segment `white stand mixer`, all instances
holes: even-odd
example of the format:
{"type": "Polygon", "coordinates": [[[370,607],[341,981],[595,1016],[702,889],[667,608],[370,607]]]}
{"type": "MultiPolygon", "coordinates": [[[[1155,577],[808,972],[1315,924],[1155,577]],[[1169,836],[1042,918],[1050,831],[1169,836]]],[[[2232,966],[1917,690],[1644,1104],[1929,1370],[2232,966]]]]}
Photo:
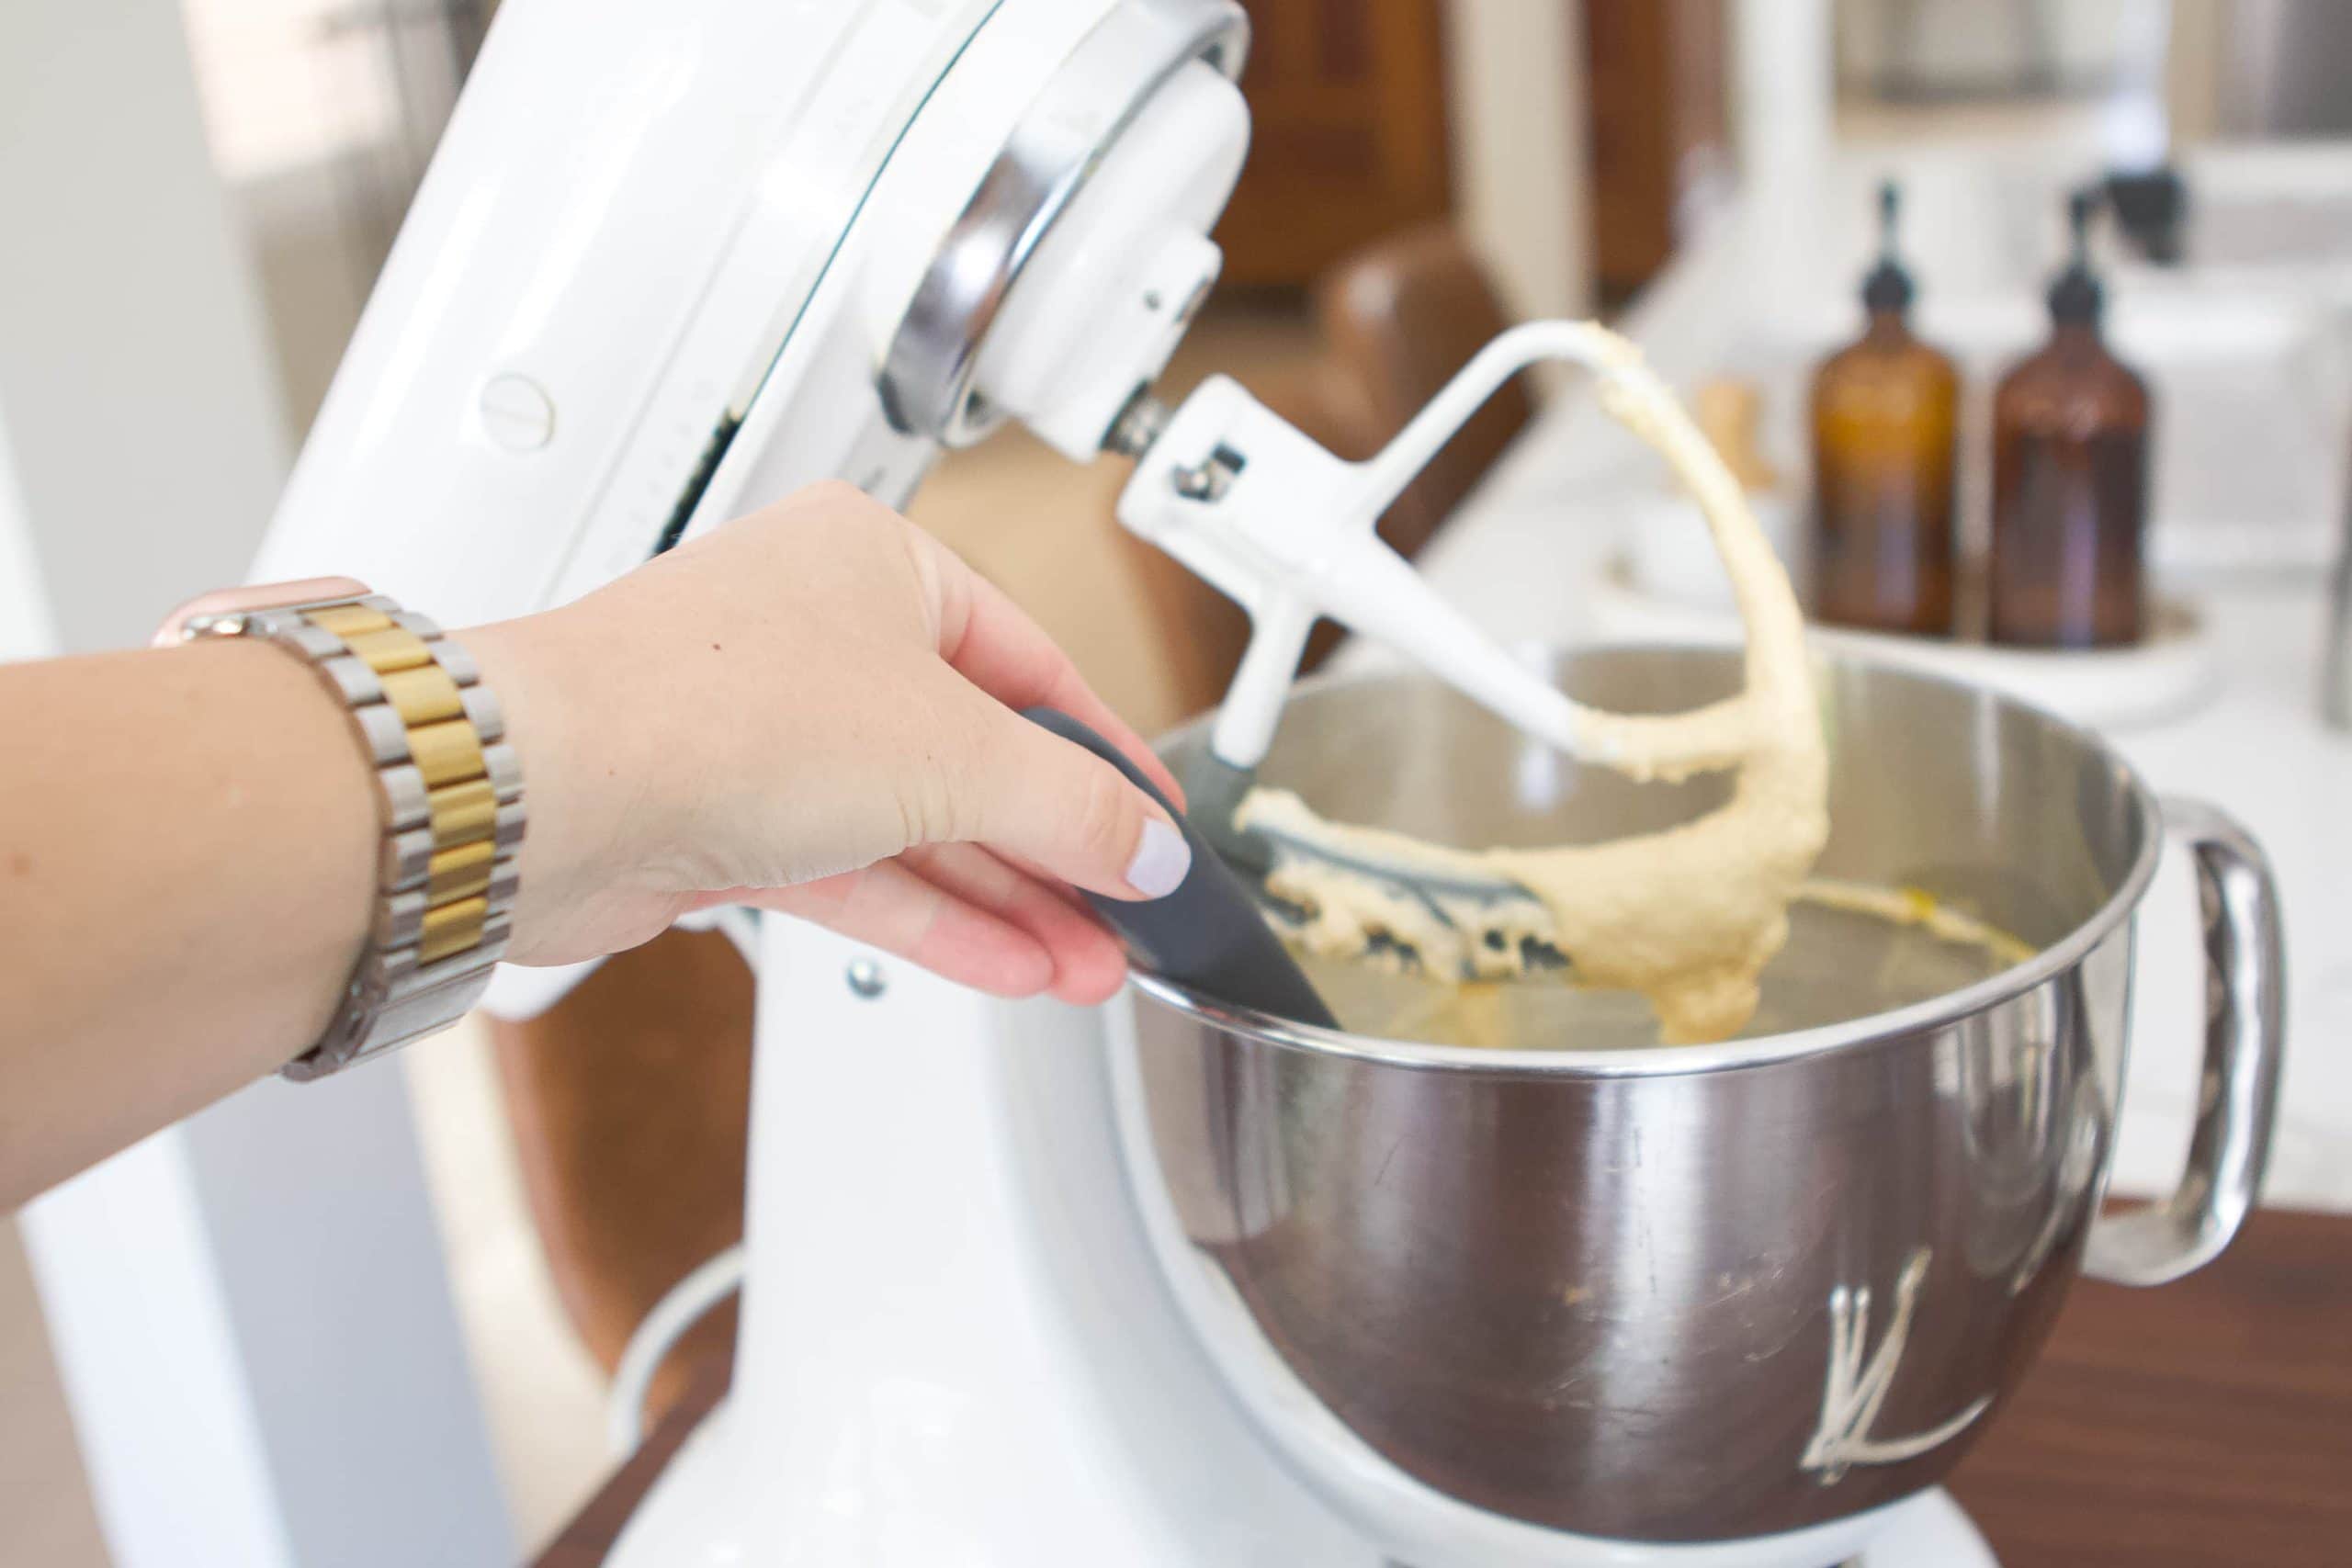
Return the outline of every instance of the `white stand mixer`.
{"type": "MultiPolygon", "coordinates": [[[[349,571],[456,626],[572,598],[688,535],[804,484],[837,476],[901,504],[936,455],[1016,417],[1075,461],[1152,446],[1159,421],[1143,399],[1218,268],[1211,227],[1242,163],[1248,114],[1231,84],[1247,40],[1240,12],[1220,0],[507,0],[308,446],[255,572],[265,580],[349,571]]],[[[1189,1334],[1121,1165],[1107,1044],[1125,1014],[983,999],[821,931],[770,921],[763,934],[745,1306],[733,1395],[673,1463],[618,1548],[617,1563],[1001,1564],[1710,1565],[1989,1564],[1983,1544],[1940,1493],[1770,1539],[1671,1547],[1570,1536],[1472,1507],[1391,1467],[1305,1393],[1285,1411],[1244,1409],[1189,1334]]],[[[1260,686],[1286,683],[1310,615],[1296,605],[1259,617],[1260,686]]],[[[1230,383],[1214,383],[1170,428],[1234,417],[1230,383]]],[[[1272,729],[1266,712],[1237,724],[1238,761],[1272,729]]],[[[1510,710],[1532,677],[1473,694],[1510,710]]],[[[1131,526],[1158,535],[1153,506],[1122,502],[1131,526]]],[[[1170,448],[1155,448],[1138,474],[1166,484],[1170,448]]],[[[1379,510],[1370,486],[1340,519],[1379,510]]]]}

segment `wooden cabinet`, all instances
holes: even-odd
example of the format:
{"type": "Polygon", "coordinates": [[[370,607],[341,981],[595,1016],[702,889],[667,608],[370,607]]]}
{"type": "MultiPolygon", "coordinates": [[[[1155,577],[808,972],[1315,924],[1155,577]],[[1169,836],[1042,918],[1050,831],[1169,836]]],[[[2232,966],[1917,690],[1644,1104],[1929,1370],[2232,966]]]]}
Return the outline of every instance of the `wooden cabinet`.
{"type": "Polygon", "coordinates": [[[1690,209],[1730,176],[1725,107],[1724,0],[1584,0],[1590,124],[1592,254],[1602,302],[1621,303],[1649,279],[1675,251],[1690,209]]]}
{"type": "Polygon", "coordinates": [[[1356,246],[1449,210],[1449,156],[1442,29],[1438,0],[1247,0],[1254,38],[1241,84],[1253,116],[1253,147],[1239,186],[1216,236],[1227,253],[1223,279],[1227,286],[1303,286],[1356,246]]]}

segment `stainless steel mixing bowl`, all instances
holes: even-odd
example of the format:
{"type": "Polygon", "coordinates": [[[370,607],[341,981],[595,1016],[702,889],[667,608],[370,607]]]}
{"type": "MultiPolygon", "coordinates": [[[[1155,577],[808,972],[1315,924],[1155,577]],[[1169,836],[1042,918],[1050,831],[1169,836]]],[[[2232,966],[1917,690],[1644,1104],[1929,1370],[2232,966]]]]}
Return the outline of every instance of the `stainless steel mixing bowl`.
{"type": "MultiPolygon", "coordinates": [[[[1130,1176],[1175,1295],[1236,1393],[1299,1468],[1379,1529],[1430,1495],[1501,1522],[1640,1542],[1735,1540],[1838,1519],[1919,1491],[1949,1472],[2027,1369],[2076,1271],[2146,1285],[2194,1269],[2225,1247],[2257,1190],[2281,1055],[2282,963],[2276,894],[2257,847],[2211,808],[2156,801],[2127,765],[2089,734],[1996,695],[1884,668],[1838,660],[1818,677],[1833,756],[1826,875],[1918,887],[1958,899],[2041,948],[2034,960],[1951,994],[1879,1013],[1868,964],[1826,985],[1852,1003],[1844,1021],[1709,1047],[1582,1050],[1582,1036],[1525,1040],[1521,1050],[1458,1050],[1284,1024],[1143,977],[1114,1066],[1130,1176]],[[2098,1213],[2126,1049],[2133,918],[2167,830],[2195,854],[2211,980],[2202,1109],[2184,1179],[2171,1201],[2128,1215],[2098,1213]]],[[[1305,686],[1262,774],[1330,814],[1465,844],[1599,839],[1686,816],[1721,784],[1645,789],[1560,761],[1424,677],[1385,676],[1305,686]]],[[[1626,712],[1680,709],[1736,689],[1736,660],[1719,651],[1611,649],[1564,658],[1560,683],[1580,698],[1626,712]]],[[[1823,988],[1822,939],[1800,932],[1786,958],[1823,988]]],[[[1181,761],[1204,742],[1197,727],[1168,747],[1181,761]]]]}

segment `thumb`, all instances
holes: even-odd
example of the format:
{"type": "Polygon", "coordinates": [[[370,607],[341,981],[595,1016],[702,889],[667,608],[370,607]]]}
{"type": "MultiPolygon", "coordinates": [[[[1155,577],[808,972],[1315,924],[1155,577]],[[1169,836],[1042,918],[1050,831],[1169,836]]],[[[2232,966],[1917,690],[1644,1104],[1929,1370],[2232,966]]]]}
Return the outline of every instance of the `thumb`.
{"type": "Polygon", "coordinates": [[[1119,898],[1157,898],[1173,892],[1190,870],[1192,852],[1183,835],[1163,809],[1110,763],[975,691],[994,715],[980,729],[980,752],[962,773],[967,795],[959,836],[986,844],[1086,890],[1119,898]]]}

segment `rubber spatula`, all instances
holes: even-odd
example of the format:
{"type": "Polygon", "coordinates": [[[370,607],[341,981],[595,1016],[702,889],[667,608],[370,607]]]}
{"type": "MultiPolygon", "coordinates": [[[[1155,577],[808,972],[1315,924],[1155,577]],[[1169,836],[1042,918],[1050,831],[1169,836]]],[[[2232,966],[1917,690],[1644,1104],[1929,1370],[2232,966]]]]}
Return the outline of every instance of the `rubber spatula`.
{"type": "Polygon", "coordinates": [[[1152,971],[1221,1001],[1287,1020],[1335,1029],[1337,1021],[1271,927],[1245,885],[1151,780],[1118,749],[1079,721],[1054,708],[1025,709],[1024,717],[1107,761],[1167,811],[1193,850],[1190,869],[1175,891],[1156,900],[1123,900],[1085,893],[1088,902],[1152,971]]]}

